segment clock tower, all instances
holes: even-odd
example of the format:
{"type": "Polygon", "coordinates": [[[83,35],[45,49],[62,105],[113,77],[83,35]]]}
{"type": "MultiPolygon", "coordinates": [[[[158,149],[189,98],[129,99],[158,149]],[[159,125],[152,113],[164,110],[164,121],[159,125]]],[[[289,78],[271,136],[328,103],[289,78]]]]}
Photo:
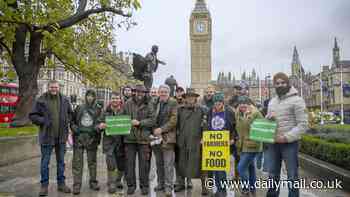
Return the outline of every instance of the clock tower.
{"type": "Polygon", "coordinates": [[[212,24],[211,17],[206,5],[205,0],[196,0],[195,7],[191,14],[190,21],[190,29],[191,51],[191,88],[193,88],[202,95],[208,84],[211,79],[211,51],[212,29],[212,24]]]}

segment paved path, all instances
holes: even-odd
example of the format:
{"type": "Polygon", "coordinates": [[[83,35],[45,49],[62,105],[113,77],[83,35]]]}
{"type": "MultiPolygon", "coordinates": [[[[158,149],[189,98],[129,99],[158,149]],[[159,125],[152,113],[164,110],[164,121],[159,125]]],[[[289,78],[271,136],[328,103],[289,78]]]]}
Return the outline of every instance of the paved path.
{"type": "MultiPolygon", "coordinates": [[[[39,171],[40,158],[35,158],[28,160],[9,166],[0,168],[0,196],[34,197],[38,195],[40,182],[39,171]]],[[[99,150],[98,159],[98,179],[100,182],[101,190],[97,192],[89,190],[88,185],[88,173],[84,173],[84,182],[80,196],[85,197],[108,197],[127,196],[122,191],[117,194],[111,195],[107,193],[106,181],[107,177],[106,172],[106,166],[104,156],[99,150]]],[[[301,197],[350,197],[350,194],[340,190],[301,190],[301,197]]],[[[59,197],[74,196],[71,194],[67,195],[56,192],[56,183],[55,178],[56,170],[55,159],[53,155],[51,162],[50,171],[50,175],[49,197],[59,197]]],[[[197,197],[201,196],[200,180],[193,180],[194,186],[192,190],[174,194],[173,196],[179,197],[197,197]]],[[[149,196],[154,197],[160,197],[165,195],[162,192],[156,193],[152,190],[156,185],[156,177],[154,161],[152,159],[152,169],[150,174],[151,192],[149,196]]],[[[66,157],[66,182],[71,188],[72,184],[71,162],[72,156],[72,152],[67,152],[66,157]]],[[[300,169],[301,176],[310,180],[314,179],[316,177],[309,174],[300,169]]],[[[282,188],[280,197],[287,197],[287,189],[282,188]]],[[[265,196],[265,190],[258,190],[257,196],[260,197],[265,196]]],[[[232,191],[230,191],[227,196],[234,197],[240,197],[232,191]]],[[[140,190],[137,190],[133,196],[140,196],[140,190]]],[[[264,177],[259,170],[258,172],[258,177],[264,177]]],[[[88,172],[85,164],[85,172],[88,172]]],[[[282,177],[285,177],[284,169],[282,177]]]]}

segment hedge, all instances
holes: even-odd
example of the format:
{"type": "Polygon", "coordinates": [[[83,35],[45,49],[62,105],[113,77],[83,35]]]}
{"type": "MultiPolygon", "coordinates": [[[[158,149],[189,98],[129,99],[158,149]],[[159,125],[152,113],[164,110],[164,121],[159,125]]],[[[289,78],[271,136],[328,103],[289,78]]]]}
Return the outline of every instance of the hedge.
{"type": "Polygon", "coordinates": [[[327,124],[323,125],[317,125],[316,129],[322,132],[327,132],[325,133],[334,132],[350,132],[350,125],[348,124],[341,125],[339,124],[327,124]]]}
{"type": "Polygon", "coordinates": [[[317,133],[310,134],[314,137],[322,139],[328,142],[335,143],[337,143],[350,144],[350,132],[332,132],[328,133],[321,132],[317,133]]]}
{"type": "Polygon", "coordinates": [[[22,127],[8,128],[0,128],[0,137],[14,137],[23,136],[36,135],[38,133],[39,129],[37,126],[31,125],[29,126],[22,127]]]}
{"type": "Polygon", "coordinates": [[[350,144],[338,143],[333,143],[313,136],[307,135],[305,135],[302,137],[300,149],[301,152],[309,155],[319,159],[333,164],[348,170],[350,170],[350,144]]]}

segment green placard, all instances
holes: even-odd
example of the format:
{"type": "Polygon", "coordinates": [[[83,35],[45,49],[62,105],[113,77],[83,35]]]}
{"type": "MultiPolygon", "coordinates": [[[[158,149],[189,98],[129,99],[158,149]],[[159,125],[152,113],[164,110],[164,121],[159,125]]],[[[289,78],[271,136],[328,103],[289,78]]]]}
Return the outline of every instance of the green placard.
{"type": "Polygon", "coordinates": [[[121,115],[119,116],[107,116],[106,119],[106,124],[107,126],[105,131],[107,136],[112,135],[126,135],[130,134],[131,126],[131,116],[121,115]]]}
{"type": "Polygon", "coordinates": [[[262,142],[273,143],[275,142],[275,136],[277,125],[278,124],[274,121],[272,121],[265,119],[257,119],[253,121],[253,122],[250,129],[249,139],[256,141],[262,142]]]}

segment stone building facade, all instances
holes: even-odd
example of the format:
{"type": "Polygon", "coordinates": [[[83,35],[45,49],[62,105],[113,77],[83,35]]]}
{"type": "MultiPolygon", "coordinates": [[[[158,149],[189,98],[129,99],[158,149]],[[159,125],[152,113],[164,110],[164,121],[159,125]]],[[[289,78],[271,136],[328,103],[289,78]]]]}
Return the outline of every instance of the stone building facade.
{"type": "Polygon", "coordinates": [[[273,97],[275,94],[272,84],[271,76],[266,76],[262,79],[257,75],[254,69],[249,73],[243,72],[240,80],[236,80],[234,76],[231,72],[226,73],[222,72],[219,73],[217,80],[211,82],[211,84],[215,85],[218,91],[224,91],[227,101],[232,95],[234,86],[239,85],[248,87],[248,93],[250,98],[256,103],[262,103],[266,100],[273,97]]]}
{"type": "Polygon", "coordinates": [[[333,57],[332,66],[322,66],[321,72],[312,77],[312,102],[310,107],[315,108],[320,108],[322,103],[325,111],[339,112],[341,107],[341,90],[342,92],[341,83],[341,71],[343,76],[343,97],[344,111],[350,112],[350,96],[349,92],[350,80],[350,60],[340,60],[340,49],[337,41],[335,38],[333,52],[333,57]],[[322,93],[323,97],[321,103],[321,80],[322,82],[322,93]]]}

